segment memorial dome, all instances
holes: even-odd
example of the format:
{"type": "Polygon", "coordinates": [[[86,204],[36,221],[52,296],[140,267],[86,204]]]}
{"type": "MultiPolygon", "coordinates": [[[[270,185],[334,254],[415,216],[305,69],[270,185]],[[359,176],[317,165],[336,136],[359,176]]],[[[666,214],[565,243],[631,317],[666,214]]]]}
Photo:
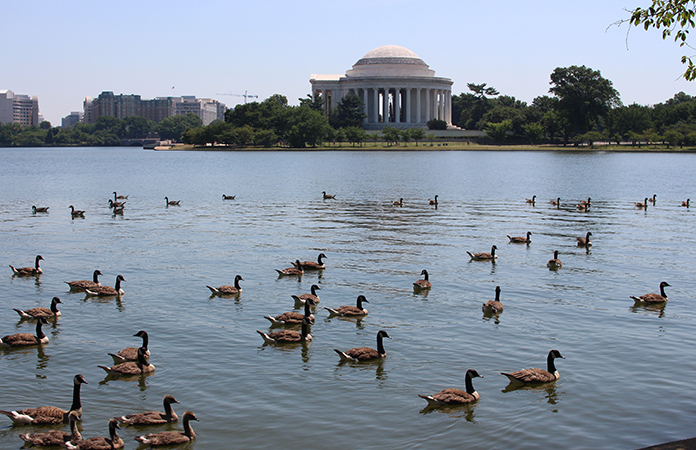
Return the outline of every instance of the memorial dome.
{"type": "Polygon", "coordinates": [[[354,64],[352,69],[346,72],[346,77],[434,77],[435,72],[429,69],[429,66],[414,52],[404,47],[396,45],[384,45],[376,48],[370,51],[354,64]]]}

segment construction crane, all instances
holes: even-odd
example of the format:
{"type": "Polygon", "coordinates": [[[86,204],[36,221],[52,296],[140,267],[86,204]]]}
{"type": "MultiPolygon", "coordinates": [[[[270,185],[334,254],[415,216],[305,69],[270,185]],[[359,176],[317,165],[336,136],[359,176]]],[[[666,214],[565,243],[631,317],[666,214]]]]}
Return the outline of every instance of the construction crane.
{"type": "Polygon", "coordinates": [[[244,94],[233,94],[232,92],[226,93],[218,93],[215,95],[224,95],[231,96],[244,97],[244,102],[246,105],[248,97],[249,98],[253,98],[258,99],[258,95],[249,95],[247,90],[244,94]]]}

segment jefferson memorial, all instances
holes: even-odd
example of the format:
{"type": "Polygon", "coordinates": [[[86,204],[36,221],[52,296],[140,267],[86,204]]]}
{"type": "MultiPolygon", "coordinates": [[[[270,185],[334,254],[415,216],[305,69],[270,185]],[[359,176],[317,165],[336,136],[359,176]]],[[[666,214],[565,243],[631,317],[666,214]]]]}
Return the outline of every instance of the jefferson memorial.
{"type": "Polygon", "coordinates": [[[358,96],[365,106],[366,117],[363,122],[363,129],[380,129],[385,126],[404,128],[426,127],[427,122],[432,119],[444,120],[450,129],[452,127],[451,112],[451,92],[452,80],[448,78],[435,77],[435,73],[425,62],[409,49],[395,45],[385,45],[370,51],[354,64],[344,75],[312,74],[310,80],[312,87],[312,96],[322,95],[327,113],[334,109],[344,96],[352,94],[358,96]]]}

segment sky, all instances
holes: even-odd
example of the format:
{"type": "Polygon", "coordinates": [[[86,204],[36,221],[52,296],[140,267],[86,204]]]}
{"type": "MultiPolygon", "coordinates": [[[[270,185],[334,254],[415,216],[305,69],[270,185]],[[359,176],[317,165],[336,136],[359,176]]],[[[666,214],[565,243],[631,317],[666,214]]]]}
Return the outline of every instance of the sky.
{"type": "Polygon", "coordinates": [[[586,65],[612,81],[624,104],[651,105],[665,101],[681,91],[696,96],[696,84],[679,77],[684,71],[680,56],[696,54],[696,50],[681,48],[671,40],[663,41],[659,31],[611,24],[629,17],[627,9],[650,6],[650,0],[520,1],[505,0],[469,1],[353,0],[349,1],[287,0],[184,0],[88,0],[2,0],[0,88],[38,97],[41,114],[56,127],[72,111],[82,111],[85,97],[97,97],[102,91],[141,95],[142,99],[188,95],[216,99],[230,107],[244,102],[243,94],[257,95],[260,101],[274,94],[285,95],[291,105],[311,92],[310,74],[344,74],[367,52],[382,45],[399,45],[414,51],[439,76],[453,79],[453,95],[468,92],[467,83],[485,84],[527,103],[548,92],[550,75],[555,68],[586,65]]]}

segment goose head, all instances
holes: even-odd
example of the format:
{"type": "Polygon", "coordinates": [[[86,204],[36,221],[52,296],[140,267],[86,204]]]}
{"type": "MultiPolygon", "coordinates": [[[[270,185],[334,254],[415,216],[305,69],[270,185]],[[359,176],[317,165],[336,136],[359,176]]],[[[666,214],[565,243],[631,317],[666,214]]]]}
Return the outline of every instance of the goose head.
{"type": "Polygon", "coordinates": [[[363,303],[370,303],[365,297],[364,295],[359,295],[357,298],[356,303],[357,301],[357,306],[359,309],[363,309],[362,304],[363,303]]]}

